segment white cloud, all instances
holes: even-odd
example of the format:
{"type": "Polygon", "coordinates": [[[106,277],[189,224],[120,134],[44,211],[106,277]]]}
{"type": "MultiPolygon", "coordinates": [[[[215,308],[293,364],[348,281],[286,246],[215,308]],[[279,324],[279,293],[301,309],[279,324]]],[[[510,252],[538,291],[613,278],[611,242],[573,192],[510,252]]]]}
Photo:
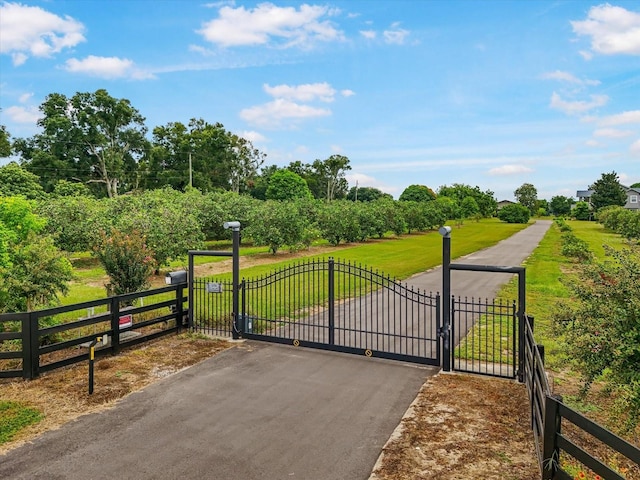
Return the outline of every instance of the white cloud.
{"type": "Polygon", "coordinates": [[[303,4],[297,9],[293,7],[280,7],[270,3],[260,3],[255,9],[246,9],[242,6],[237,8],[226,6],[219,9],[219,17],[203,24],[202,29],[196,31],[210,42],[225,47],[255,45],[267,45],[273,43],[286,48],[294,46],[308,47],[317,41],[337,41],[345,39],[343,33],[334,26],[327,18],[335,15],[340,12],[327,6],[320,6],[303,4]]]}
{"type": "Polygon", "coordinates": [[[253,143],[262,142],[266,142],[267,138],[263,135],[258,132],[254,131],[244,131],[239,134],[241,137],[253,143]]]}
{"type": "Polygon", "coordinates": [[[570,73],[562,71],[557,70],[554,72],[549,72],[542,74],[541,78],[546,79],[563,81],[579,85],[588,85],[595,86],[600,84],[601,82],[597,80],[593,80],[587,79],[583,80],[576,77],[570,73]]]}
{"type": "Polygon", "coordinates": [[[640,157],[640,138],[633,143],[631,145],[629,149],[629,150],[632,155],[640,157]]]}
{"type": "Polygon", "coordinates": [[[35,124],[42,115],[38,108],[33,106],[28,107],[18,106],[11,106],[4,109],[4,113],[15,123],[28,124],[35,124]]]}
{"type": "Polygon", "coordinates": [[[491,175],[500,176],[513,175],[533,172],[533,169],[526,167],[522,165],[516,165],[510,164],[512,165],[503,165],[503,166],[490,169],[488,173],[491,175]]]}
{"type": "Polygon", "coordinates": [[[284,84],[272,87],[266,83],[263,87],[266,93],[275,98],[279,98],[305,102],[313,101],[317,99],[323,102],[333,102],[337,91],[327,83],[323,82],[324,83],[304,84],[295,86],[291,86],[284,84]]]}
{"type": "Polygon", "coordinates": [[[410,31],[400,28],[397,22],[391,25],[390,29],[384,31],[383,33],[386,43],[399,45],[404,44],[406,38],[410,35],[410,31]]]}
{"type": "Polygon", "coordinates": [[[588,61],[592,59],[593,58],[593,54],[592,53],[587,51],[582,50],[578,52],[583,58],[584,60],[588,61]]]}
{"type": "Polygon", "coordinates": [[[591,37],[591,48],[594,52],[607,55],[621,54],[640,55],[640,13],[627,10],[623,8],[607,4],[591,7],[586,20],[570,22],[574,32],[579,35],[585,35],[591,37]]]}
{"type": "Polygon", "coordinates": [[[361,173],[356,172],[352,172],[345,175],[345,178],[348,182],[350,186],[367,187],[376,188],[380,190],[385,193],[393,194],[399,191],[398,187],[389,186],[374,177],[361,173]]]}
{"type": "Polygon", "coordinates": [[[283,120],[299,120],[327,116],[331,115],[331,110],[296,103],[284,98],[279,98],[265,104],[243,109],[240,113],[240,117],[250,124],[266,128],[277,128],[283,126],[283,120]]]}
{"type": "Polygon", "coordinates": [[[619,114],[612,115],[604,117],[598,120],[598,124],[601,126],[616,126],[625,124],[629,124],[640,123],[640,110],[633,110],[631,111],[626,111],[619,114]]]}
{"type": "Polygon", "coordinates": [[[139,80],[153,78],[152,74],[143,71],[137,68],[132,60],[115,57],[100,57],[91,55],[81,60],[73,58],[66,61],[66,70],[73,73],[81,73],[93,76],[107,79],[124,78],[130,78],[139,80]]]}
{"type": "Polygon", "coordinates": [[[355,93],[355,92],[349,89],[345,89],[340,91],[341,95],[345,97],[350,97],[356,94],[355,93]]]}
{"type": "Polygon", "coordinates": [[[83,34],[84,28],[83,24],[68,16],[63,18],[40,8],[28,6],[17,3],[4,2],[0,7],[0,30],[2,34],[2,40],[0,44],[0,54],[11,54],[14,65],[22,65],[30,56],[37,57],[49,57],[65,48],[70,48],[86,40],[83,34]]]}
{"type": "Polygon", "coordinates": [[[592,139],[589,140],[584,143],[588,146],[593,148],[604,147],[604,145],[596,140],[592,139]]]}
{"type": "Polygon", "coordinates": [[[374,30],[363,30],[359,32],[361,34],[360,35],[369,40],[372,40],[376,38],[377,34],[374,30]]]}
{"type": "Polygon", "coordinates": [[[598,107],[603,106],[608,102],[609,97],[605,95],[590,95],[591,101],[565,101],[555,92],[553,92],[550,103],[550,107],[561,111],[569,115],[581,114],[598,107]]]}
{"type": "Polygon", "coordinates": [[[601,128],[603,129],[598,129],[594,131],[593,135],[597,137],[616,138],[623,138],[628,136],[633,135],[633,131],[626,130],[622,130],[611,128],[601,128]]]}
{"type": "Polygon", "coordinates": [[[19,96],[19,102],[22,103],[26,103],[32,98],[34,94],[31,92],[27,92],[29,93],[25,93],[19,96]]]}

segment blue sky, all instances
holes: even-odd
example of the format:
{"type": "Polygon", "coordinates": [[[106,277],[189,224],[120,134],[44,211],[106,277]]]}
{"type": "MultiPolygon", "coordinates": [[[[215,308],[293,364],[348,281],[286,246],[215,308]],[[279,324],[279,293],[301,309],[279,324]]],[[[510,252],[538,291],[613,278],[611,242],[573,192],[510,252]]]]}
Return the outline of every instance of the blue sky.
{"type": "Polygon", "coordinates": [[[463,183],[494,191],[498,200],[513,199],[513,191],[524,183],[533,183],[542,199],[558,195],[573,196],[605,173],[616,170],[623,184],[640,183],[640,4],[635,0],[608,4],[585,1],[475,1],[395,1],[269,2],[164,0],[0,1],[0,121],[15,138],[37,134],[38,107],[49,93],[75,94],[104,88],[115,98],[128,98],[145,118],[148,128],[193,118],[222,123],[227,130],[242,135],[267,154],[266,164],[285,166],[296,159],[308,164],[336,153],[349,157],[352,169],[347,176],[351,186],[373,186],[397,197],[410,184],[424,184],[436,190],[439,186],[463,183]]]}

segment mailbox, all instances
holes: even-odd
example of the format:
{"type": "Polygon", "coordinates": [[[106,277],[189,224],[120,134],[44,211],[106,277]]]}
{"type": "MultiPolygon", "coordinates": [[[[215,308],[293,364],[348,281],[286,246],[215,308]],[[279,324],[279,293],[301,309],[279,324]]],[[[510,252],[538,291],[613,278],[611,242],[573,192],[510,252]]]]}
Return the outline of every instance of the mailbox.
{"type": "Polygon", "coordinates": [[[174,285],[187,282],[187,271],[184,270],[180,271],[171,272],[167,273],[165,277],[165,283],[168,285],[174,285]]]}

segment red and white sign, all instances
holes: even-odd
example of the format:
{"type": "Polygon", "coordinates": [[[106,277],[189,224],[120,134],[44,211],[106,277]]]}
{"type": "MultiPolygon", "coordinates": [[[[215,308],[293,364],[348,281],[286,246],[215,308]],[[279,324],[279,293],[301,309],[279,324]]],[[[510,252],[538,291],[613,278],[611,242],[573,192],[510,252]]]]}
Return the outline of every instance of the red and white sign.
{"type": "Polygon", "coordinates": [[[127,328],[132,326],[133,324],[132,314],[129,314],[119,317],[119,328],[122,329],[127,328]]]}

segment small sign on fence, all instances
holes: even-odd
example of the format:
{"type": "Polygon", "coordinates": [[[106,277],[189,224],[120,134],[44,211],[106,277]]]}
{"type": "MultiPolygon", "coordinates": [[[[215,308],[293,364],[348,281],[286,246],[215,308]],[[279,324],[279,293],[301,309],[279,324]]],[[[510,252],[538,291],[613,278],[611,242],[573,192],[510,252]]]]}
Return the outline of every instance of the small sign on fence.
{"type": "Polygon", "coordinates": [[[126,314],[128,315],[120,316],[119,319],[119,329],[122,329],[130,327],[133,325],[133,321],[132,314],[126,314]]]}
{"type": "Polygon", "coordinates": [[[206,285],[206,292],[209,293],[222,293],[223,291],[223,287],[221,283],[212,282],[208,282],[206,285]]]}

